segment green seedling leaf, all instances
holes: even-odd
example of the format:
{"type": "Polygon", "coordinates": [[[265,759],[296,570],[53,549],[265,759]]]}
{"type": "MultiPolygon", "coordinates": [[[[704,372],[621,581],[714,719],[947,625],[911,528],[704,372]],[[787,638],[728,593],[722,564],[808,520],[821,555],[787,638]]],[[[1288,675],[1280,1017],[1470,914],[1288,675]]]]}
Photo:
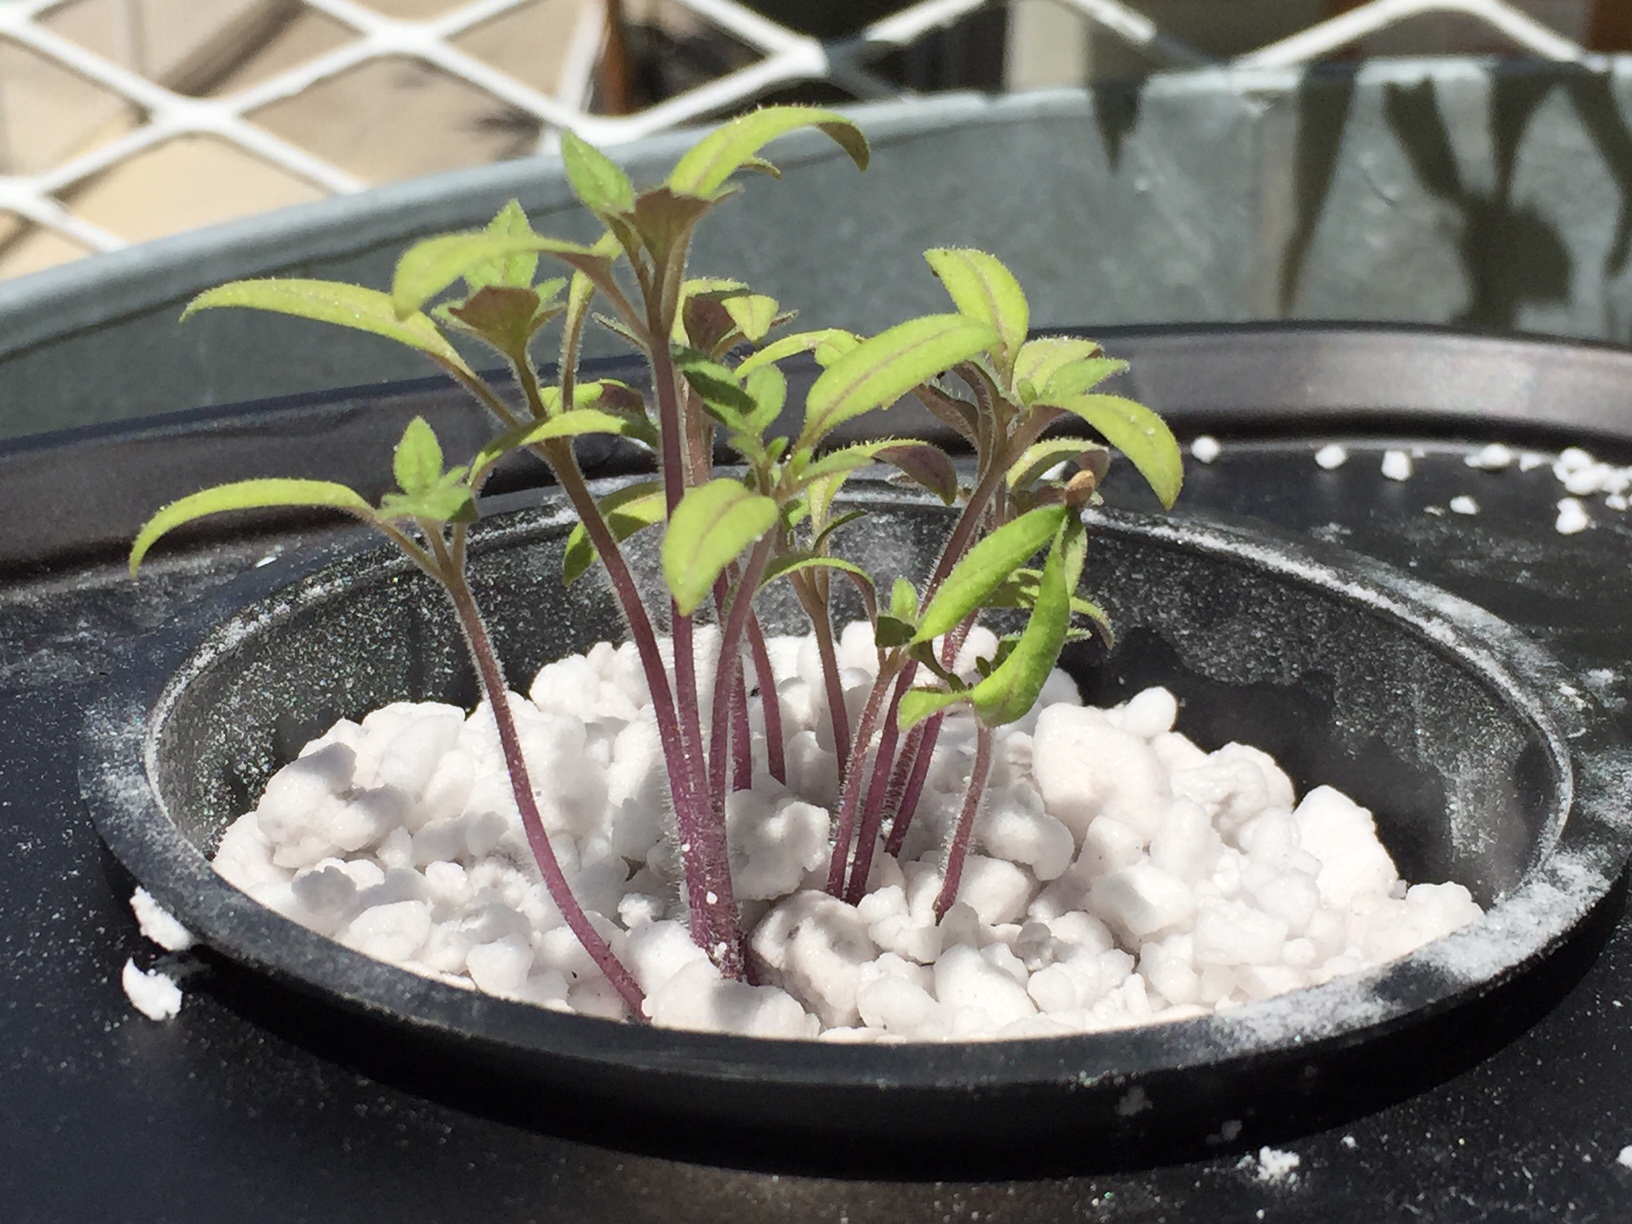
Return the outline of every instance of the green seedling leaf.
{"type": "Polygon", "coordinates": [[[591,434],[608,434],[633,437],[644,442],[651,431],[648,422],[594,408],[579,408],[557,414],[542,420],[526,422],[501,434],[483,447],[472,461],[472,468],[480,472],[508,453],[554,439],[591,434]]]}
{"type": "Polygon", "coordinates": [[[514,234],[481,231],[440,235],[416,243],[397,262],[390,301],[398,318],[408,318],[457,280],[509,257],[543,253],[555,255],[598,283],[611,283],[612,257],[594,248],[531,234],[514,234]]]}
{"type": "Polygon", "coordinates": [[[130,573],[134,576],[147,553],[162,536],[180,526],[197,519],[223,512],[279,507],[328,507],[348,512],[371,522],[376,517],[373,507],[351,488],[333,482],[298,479],[252,479],[212,487],[179,499],[163,507],[140,529],[132,546],[129,562],[130,573]]]}
{"type": "Polygon", "coordinates": [[[411,495],[435,487],[443,475],[443,453],[433,429],[420,415],[410,421],[394,451],[393,471],[400,490],[411,495]]]}
{"type": "Polygon", "coordinates": [[[657,187],[641,193],[635,202],[630,222],[640,237],[642,244],[656,261],[665,261],[678,246],[688,240],[700,219],[719,202],[720,197],[705,199],[675,192],[666,187],[657,187]]]}
{"type": "Polygon", "coordinates": [[[1109,459],[1106,448],[1074,438],[1054,438],[1029,446],[1008,470],[1006,477],[1010,489],[1027,489],[1051,470],[1064,463],[1078,463],[1087,469],[1096,471],[1096,479],[1102,479],[1109,459]]]}
{"type": "Polygon", "coordinates": [[[1126,456],[1146,480],[1165,507],[1172,508],[1181,488],[1183,477],[1182,455],[1172,432],[1156,413],[1135,401],[1117,396],[1091,394],[1068,398],[1056,405],[1080,418],[1126,456]]]}
{"type": "Polygon", "coordinates": [[[449,473],[435,485],[407,494],[388,493],[382,499],[379,517],[389,520],[409,519],[442,522],[470,522],[476,520],[477,512],[471,488],[463,480],[464,472],[462,468],[449,473]]]}
{"type": "Polygon", "coordinates": [[[1009,377],[1015,360],[1026,339],[1029,326],[1029,306],[1021,286],[1006,266],[994,256],[980,250],[940,248],[926,251],[925,258],[946,289],[960,313],[990,326],[1001,340],[997,364],[1006,382],[1009,377]]]}
{"type": "Polygon", "coordinates": [[[775,500],[755,493],[737,481],[722,477],[688,490],[670,517],[662,548],[663,574],[680,613],[687,616],[707,598],[717,577],[746,549],[777,524],[778,510],[775,500]]]}
{"type": "Polygon", "coordinates": [[[898,710],[898,725],[905,732],[932,715],[960,702],[969,700],[969,692],[964,689],[952,689],[913,688],[903,695],[898,710]]]}
{"type": "Polygon", "coordinates": [[[890,615],[900,621],[915,623],[918,615],[919,596],[916,587],[904,577],[898,577],[893,585],[891,594],[890,615]]]}
{"type": "Polygon", "coordinates": [[[910,479],[939,498],[949,507],[956,502],[959,490],[958,476],[952,460],[943,451],[929,443],[910,443],[885,447],[878,451],[877,459],[894,466],[910,479]]]}
{"type": "Polygon", "coordinates": [[[759,344],[782,316],[779,312],[779,302],[766,295],[747,293],[738,293],[724,297],[721,302],[744,340],[754,344],[759,344]]]}
{"type": "Polygon", "coordinates": [[[729,428],[744,433],[753,433],[748,423],[759,407],[753,395],[739,383],[736,373],[729,368],[692,349],[676,347],[673,356],[675,365],[711,416],[729,428]]]}
{"type": "Polygon", "coordinates": [[[1087,536],[1079,519],[1071,516],[1064,520],[1040,576],[1038,597],[1019,640],[969,693],[979,719],[988,726],[1002,725],[1024,716],[1033,707],[1066,641],[1070,628],[1070,598],[1081,570],[1087,536]]]}
{"type": "Polygon", "coordinates": [[[590,211],[600,216],[628,214],[635,206],[635,191],[627,175],[609,158],[599,150],[570,131],[563,131],[561,139],[561,156],[568,181],[574,192],[590,211]]]}
{"type": "Polygon", "coordinates": [[[843,559],[817,554],[809,550],[798,550],[776,558],[767,568],[761,583],[761,589],[773,579],[816,570],[835,570],[845,575],[856,588],[863,602],[865,612],[870,622],[878,619],[877,595],[872,578],[863,568],[843,559]]]}
{"type": "Polygon", "coordinates": [[[825,547],[827,542],[834,533],[848,524],[866,516],[866,510],[852,510],[827,521],[816,534],[812,541],[811,547],[813,551],[819,551],[825,547]]]}
{"type": "MultiPolygon", "coordinates": [[[[469,295],[489,286],[523,289],[532,287],[538,261],[536,252],[528,251],[517,254],[503,256],[479,263],[466,270],[463,275],[469,295]]],[[[526,238],[534,236],[529,222],[518,201],[511,199],[487,226],[485,232],[509,238],[526,238]]]]}
{"type": "Polygon", "coordinates": [[[888,650],[908,645],[915,630],[913,623],[890,614],[880,614],[875,619],[875,644],[880,649],[888,650]]]}
{"type": "Polygon", "coordinates": [[[1038,392],[1036,398],[1050,404],[1058,403],[1064,398],[1088,392],[1105,379],[1128,368],[1128,362],[1104,357],[1092,357],[1065,364],[1051,374],[1038,392]]]}
{"type": "Polygon", "coordinates": [[[748,167],[764,171],[769,165],[757,157],[758,151],[775,138],[803,127],[817,127],[840,145],[860,169],[865,170],[869,159],[869,147],[859,128],[849,119],[833,111],[801,106],[771,106],[733,120],[702,139],[679,160],[666,183],[673,191],[696,196],[712,196],[736,170],[748,167]]]}
{"type": "MultiPolygon", "coordinates": [[[[1089,339],[1068,337],[1040,337],[1026,342],[1020,349],[1015,362],[1014,377],[1017,388],[1022,388],[1020,384],[1029,384],[1034,390],[1043,388],[1058,369],[1071,363],[1101,356],[1103,351],[1098,343],[1089,339]]],[[[1022,395],[1023,402],[1029,402],[1029,398],[1022,395]]]]}
{"type": "Polygon", "coordinates": [[[399,313],[393,307],[391,299],[377,291],[345,283],[291,278],[235,281],[204,292],[191,300],[180,318],[185,321],[200,310],[228,307],[241,307],[275,312],[370,332],[423,351],[450,368],[469,374],[469,368],[428,317],[414,309],[399,313]]]}
{"type": "Polygon", "coordinates": [[[935,593],[924,610],[914,642],[926,642],[951,630],[978,607],[1019,568],[1055,536],[1068,513],[1063,505],[1034,509],[993,531],[970,548],[935,593]]]}
{"type": "Polygon", "coordinates": [[[745,358],[737,367],[738,375],[745,376],[755,369],[769,365],[799,353],[813,352],[820,366],[827,368],[861,343],[860,338],[852,333],[839,329],[826,329],[785,336],[745,358]]]}
{"type": "Polygon", "coordinates": [[[960,315],[932,315],[904,322],[863,342],[824,371],[812,387],[807,398],[805,425],[800,437],[800,445],[813,445],[846,420],[889,404],[940,373],[990,348],[998,339],[990,326],[960,315]]]}
{"type": "MultiPolygon", "coordinates": [[[[661,484],[653,481],[639,483],[614,491],[599,500],[598,505],[615,539],[620,543],[642,530],[663,521],[666,515],[665,500],[661,484]]],[[[596,562],[598,554],[580,522],[574,526],[568,537],[563,556],[563,585],[572,584],[596,562]]]]}
{"type": "Polygon", "coordinates": [[[757,368],[750,372],[744,381],[745,390],[754,402],[754,407],[747,419],[748,428],[758,437],[775,422],[785,406],[787,394],[787,382],[780,370],[773,366],[757,368]]]}

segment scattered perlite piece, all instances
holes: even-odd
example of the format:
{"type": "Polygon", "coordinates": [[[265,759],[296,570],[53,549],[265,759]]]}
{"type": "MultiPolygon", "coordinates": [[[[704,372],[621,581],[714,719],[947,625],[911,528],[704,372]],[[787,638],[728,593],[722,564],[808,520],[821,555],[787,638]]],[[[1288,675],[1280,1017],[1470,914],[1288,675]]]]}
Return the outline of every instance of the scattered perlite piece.
{"type": "Polygon", "coordinates": [[[1342,1146],[1346,1149],[1354,1150],[1357,1146],[1357,1139],[1351,1134],[1345,1134],[1340,1141],[1342,1146]]]}
{"type": "Polygon", "coordinates": [[[159,971],[144,971],[137,967],[133,959],[127,959],[121,975],[122,987],[135,1008],[150,1019],[157,1021],[173,1018],[180,1011],[183,993],[173,979],[159,971]]]}
{"type": "Polygon", "coordinates": [[[1382,475],[1390,480],[1404,481],[1410,478],[1413,473],[1413,464],[1410,455],[1400,450],[1386,450],[1381,465],[1382,475]]]}
{"type": "Polygon", "coordinates": [[[1341,466],[1347,461],[1348,455],[1346,449],[1334,443],[1323,446],[1315,455],[1315,463],[1324,470],[1333,470],[1341,466]]]}
{"type": "Polygon", "coordinates": [[[1449,509],[1454,513],[1462,515],[1475,515],[1479,513],[1479,506],[1473,497],[1465,495],[1459,495],[1451,499],[1449,503],[1449,509]]]}
{"type": "Polygon", "coordinates": [[[1525,451],[1519,455],[1519,471],[1528,472],[1538,467],[1546,465],[1547,461],[1545,456],[1536,452],[1525,451]]]}
{"type": "Polygon", "coordinates": [[[1202,464],[1210,464],[1216,460],[1221,452],[1221,446],[1217,439],[1209,435],[1200,435],[1193,440],[1190,448],[1192,457],[1202,464]]]}
{"type": "Polygon", "coordinates": [[[1628,1145],[1620,1150],[1617,1159],[1617,1163],[1628,1168],[1632,1168],[1632,1145],[1628,1145]]]}
{"type": "Polygon", "coordinates": [[[1464,463],[1471,468],[1491,471],[1502,470],[1510,466],[1514,458],[1513,452],[1505,445],[1498,443],[1490,443],[1465,458],[1464,463]]]}
{"type": "Polygon", "coordinates": [[[1295,1177],[1295,1171],[1301,1163],[1300,1157],[1295,1153],[1264,1146],[1259,1151],[1256,1164],[1258,1180],[1266,1182],[1281,1182],[1295,1177]]]}
{"type": "Polygon", "coordinates": [[[1445,508],[1437,505],[1424,506],[1424,513],[1436,517],[1443,517],[1446,512],[1445,508]]]}
{"type": "Polygon", "coordinates": [[[1627,498],[1624,494],[1612,493],[1605,497],[1605,504],[1607,508],[1623,513],[1628,507],[1629,503],[1627,498]]]}
{"type": "Polygon", "coordinates": [[[190,948],[195,941],[191,933],[167,911],[163,909],[145,888],[138,886],[131,897],[130,906],[137,919],[141,932],[147,939],[168,951],[177,952],[190,948]]]}
{"type": "Polygon", "coordinates": [[[1559,534],[1570,535],[1579,533],[1590,526],[1590,520],[1581,502],[1572,496],[1558,500],[1555,528],[1559,534]]]}

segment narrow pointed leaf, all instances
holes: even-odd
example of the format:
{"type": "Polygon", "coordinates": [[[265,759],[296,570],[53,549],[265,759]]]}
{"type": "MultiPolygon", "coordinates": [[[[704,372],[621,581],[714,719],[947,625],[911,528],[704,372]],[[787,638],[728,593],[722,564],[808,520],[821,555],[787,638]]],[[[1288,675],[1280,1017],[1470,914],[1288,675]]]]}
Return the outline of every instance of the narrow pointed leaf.
{"type": "MultiPolygon", "coordinates": [[[[665,501],[661,485],[656,482],[641,482],[615,491],[600,499],[598,505],[615,539],[620,543],[642,530],[663,521],[665,514],[665,501]]],[[[569,586],[596,562],[599,556],[580,522],[570,531],[563,555],[563,583],[569,586]]]]}
{"type": "Polygon", "coordinates": [[[932,715],[960,702],[968,700],[968,691],[954,691],[924,688],[913,688],[903,695],[898,712],[898,725],[905,732],[932,715]]]}
{"type": "Polygon", "coordinates": [[[435,236],[413,245],[397,263],[390,300],[399,319],[410,316],[456,280],[495,261],[530,253],[554,254],[593,279],[610,279],[612,258],[584,245],[529,234],[512,234],[478,231],[435,236]]]}
{"type": "Polygon", "coordinates": [[[413,494],[435,486],[443,476],[443,452],[432,428],[422,417],[416,416],[410,421],[394,451],[393,460],[393,472],[399,487],[404,493],[413,494]]]}
{"type": "Polygon", "coordinates": [[[472,462],[472,469],[481,470],[495,462],[505,454],[553,439],[599,433],[626,436],[640,436],[642,423],[629,417],[592,408],[578,408],[538,421],[529,421],[498,436],[482,448],[472,462]]]}
{"type": "Polygon", "coordinates": [[[1068,513],[1064,506],[1051,506],[1030,511],[992,532],[973,546],[947,577],[924,609],[915,641],[926,642],[949,631],[976,609],[1027,560],[1052,540],[1068,513]]]}
{"type": "Polygon", "coordinates": [[[975,406],[964,399],[950,395],[932,384],[924,383],[914,390],[918,398],[935,417],[948,426],[978,450],[979,446],[979,430],[975,406]]]}
{"type": "Polygon", "coordinates": [[[241,510],[280,507],[329,507],[349,512],[366,519],[374,518],[374,508],[351,488],[333,482],[282,478],[239,481],[202,490],[165,505],[140,529],[132,546],[129,562],[130,573],[134,576],[142,560],[157,540],[170,531],[193,520],[219,513],[241,510]]]}
{"type": "Polygon", "coordinates": [[[563,131],[561,139],[561,156],[568,181],[574,192],[587,208],[598,215],[628,213],[634,207],[635,191],[627,175],[605,154],[570,131],[563,131]]]}
{"type": "MultiPolygon", "coordinates": [[[[999,726],[1024,716],[1036,702],[1060,654],[1070,628],[1070,598],[1072,587],[1067,572],[1072,566],[1075,548],[1070,542],[1072,522],[1081,534],[1081,524],[1073,519],[1063,524],[1062,537],[1050,550],[1041,575],[1037,600],[1019,639],[991,672],[971,689],[970,698],[981,721],[988,726],[999,726]]],[[[1080,555],[1074,563],[1080,571],[1080,555]]]]}
{"type": "Polygon", "coordinates": [[[681,614],[688,615],[706,599],[720,573],[745,550],[774,526],[778,516],[777,504],[771,498],[756,494],[737,481],[721,478],[688,490],[670,517],[662,548],[663,575],[681,614]]]}
{"type": "Polygon", "coordinates": [[[1067,363],[1052,373],[1037,394],[1037,398],[1048,403],[1058,403],[1063,398],[1088,392],[1105,379],[1126,370],[1129,364],[1125,361],[1103,357],[1094,357],[1067,363]]]}
{"type": "Polygon", "coordinates": [[[1006,378],[1026,338],[1029,328],[1029,306],[1021,286],[1006,266],[994,256],[980,250],[942,248],[925,251],[925,258],[941,281],[961,314],[985,323],[999,335],[1002,350],[999,365],[1006,378]]]}
{"type": "Polygon", "coordinates": [[[751,371],[744,381],[745,388],[755,405],[748,417],[748,426],[757,435],[762,435],[776,420],[786,403],[787,391],[786,379],[776,367],[768,366],[751,371]]]}
{"type": "Polygon", "coordinates": [[[903,577],[898,577],[892,587],[890,609],[890,614],[897,619],[908,622],[913,622],[917,620],[919,598],[917,590],[911,582],[903,577]]]}
{"type": "Polygon", "coordinates": [[[1029,446],[1008,470],[1006,477],[1010,489],[1027,489],[1048,472],[1061,464],[1105,455],[1105,449],[1094,444],[1086,444],[1079,438],[1054,438],[1029,446]]]}
{"type": "Polygon", "coordinates": [[[696,351],[688,348],[676,349],[673,356],[675,365],[710,414],[732,429],[749,432],[748,420],[755,412],[758,406],[753,396],[741,386],[734,371],[696,351]]]}
{"type": "Polygon", "coordinates": [[[998,340],[995,332],[986,324],[954,314],[921,317],[896,326],[865,341],[834,363],[816,380],[807,398],[806,419],[800,442],[811,446],[846,420],[890,404],[929,379],[991,347],[998,340]]]}
{"type": "Polygon", "coordinates": [[[1057,405],[1083,420],[1131,461],[1165,506],[1171,508],[1181,489],[1183,477],[1182,454],[1170,429],[1154,411],[1132,400],[1117,396],[1092,394],[1065,399],[1057,405]]]}
{"type": "Polygon", "coordinates": [[[724,296],[720,300],[744,339],[753,344],[761,342],[779,316],[779,302],[766,295],[747,293],[737,293],[724,296]]]}
{"type": "Polygon", "coordinates": [[[869,157],[868,145],[859,128],[849,119],[833,111],[801,106],[772,106],[747,114],[720,127],[701,140],[680,159],[666,183],[673,191],[699,196],[710,196],[737,170],[746,167],[764,169],[756,154],[774,138],[804,127],[817,127],[840,145],[860,169],[866,169],[869,157]]]}
{"type": "Polygon", "coordinates": [[[755,369],[769,365],[799,353],[814,352],[819,363],[825,368],[861,343],[859,337],[841,329],[825,329],[782,337],[745,358],[737,366],[738,375],[745,376],[755,369]],[[832,360],[822,360],[825,352],[832,360]]]}
{"type": "Polygon", "coordinates": [[[1041,389],[1058,369],[1075,362],[1101,356],[1104,350],[1097,342],[1084,338],[1049,336],[1029,340],[1021,347],[1015,362],[1014,377],[1017,384],[1023,380],[1029,382],[1037,389],[1041,389]]]}
{"type": "Polygon", "coordinates": [[[420,350],[454,369],[469,373],[469,368],[428,317],[414,310],[398,313],[387,296],[375,290],[339,282],[289,278],[235,281],[201,293],[188,304],[181,317],[182,322],[201,310],[226,307],[241,307],[281,313],[370,332],[420,350]]]}

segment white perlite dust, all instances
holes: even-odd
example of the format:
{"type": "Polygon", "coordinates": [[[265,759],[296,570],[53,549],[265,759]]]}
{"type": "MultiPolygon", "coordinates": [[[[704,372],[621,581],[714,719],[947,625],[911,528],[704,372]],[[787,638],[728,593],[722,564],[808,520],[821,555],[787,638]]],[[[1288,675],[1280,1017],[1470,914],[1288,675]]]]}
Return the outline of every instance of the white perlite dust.
{"type": "Polygon", "coordinates": [[[183,951],[193,946],[194,938],[186,928],[158,904],[145,888],[137,886],[130,900],[130,905],[144,937],[161,947],[172,952],[183,951]]]}
{"type": "Polygon", "coordinates": [[[179,1013],[182,1002],[182,992],[174,980],[160,971],[144,971],[137,967],[133,959],[127,959],[121,974],[121,984],[132,1005],[142,1014],[155,1021],[170,1019],[179,1013]]]}
{"type": "Polygon", "coordinates": [[[1221,446],[1217,439],[1209,435],[1199,435],[1192,441],[1190,449],[1192,457],[1202,464],[1211,464],[1218,458],[1221,452],[1221,446]]]}
{"type": "MultiPolygon", "coordinates": [[[[991,776],[956,903],[938,926],[932,916],[948,834],[960,808],[973,753],[973,723],[965,714],[947,718],[900,861],[878,850],[864,899],[854,907],[823,893],[838,781],[817,651],[811,638],[771,639],[785,731],[788,786],[773,781],[756,752],[754,785],[725,804],[732,869],[760,985],[725,981],[686,931],[679,863],[664,811],[667,780],[654,718],[633,647],[604,644],[546,667],[513,708],[552,844],[577,897],[643,988],[647,1015],[659,1025],[776,1037],[851,1040],[956,1040],[1055,1034],[1185,1018],[1314,985],[1396,958],[1477,918],[1481,911],[1460,884],[1403,884],[1365,809],[1326,786],[1297,799],[1285,774],[1263,751],[1233,742],[1209,754],[1172,728],[1178,705],[1166,689],[1150,689],[1109,710],[1086,708],[1063,671],[1051,676],[1036,710],[996,733],[991,776]]],[[[559,1009],[619,1018],[625,1008],[549,901],[521,830],[489,710],[401,703],[335,726],[271,779],[259,806],[228,828],[216,855],[216,870],[259,902],[352,948],[446,982],[559,1009]]],[[[853,726],[877,666],[869,627],[847,627],[838,654],[853,726]]],[[[977,629],[959,662],[966,671],[996,640],[977,629]]],[[[699,631],[700,675],[712,676],[717,633],[699,631]]]]}
{"type": "Polygon", "coordinates": [[[1324,470],[1333,470],[1341,466],[1347,461],[1348,455],[1346,449],[1334,443],[1323,446],[1315,454],[1315,463],[1324,470]]]}
{"type": "Polygon", "coordinates": [[[1300,1157],[1295,1153],[1264,1146],[1259,1151],[1256,1163],[1257,1176],[1260,1181],[1271,1182],[1280,1182],[1296,1178],[1295,1171],[1301,1163],[1300,1157]]]}

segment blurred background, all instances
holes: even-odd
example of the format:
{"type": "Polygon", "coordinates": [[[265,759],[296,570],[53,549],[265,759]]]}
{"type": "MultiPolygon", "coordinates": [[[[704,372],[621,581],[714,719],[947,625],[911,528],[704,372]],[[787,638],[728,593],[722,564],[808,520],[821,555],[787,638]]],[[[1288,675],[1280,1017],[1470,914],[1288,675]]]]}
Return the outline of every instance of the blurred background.
{"type": "Polygon", "coordinates": [[[1559,62],[1632,47],[1632,5],[1623,0],[1017,0],[936,0],[910,5],[882,0],[236,0],[0,0],[0,278],[18,276],[145,240],[412,177],[547,152],[562,125],[607,145],[730,114],[766,100],[868,100],[960,89],[1005,92],[1138,81],[1154,73],[1232,62],[1244,68],[1405,55],[1527,57],[1559,62]]]}

